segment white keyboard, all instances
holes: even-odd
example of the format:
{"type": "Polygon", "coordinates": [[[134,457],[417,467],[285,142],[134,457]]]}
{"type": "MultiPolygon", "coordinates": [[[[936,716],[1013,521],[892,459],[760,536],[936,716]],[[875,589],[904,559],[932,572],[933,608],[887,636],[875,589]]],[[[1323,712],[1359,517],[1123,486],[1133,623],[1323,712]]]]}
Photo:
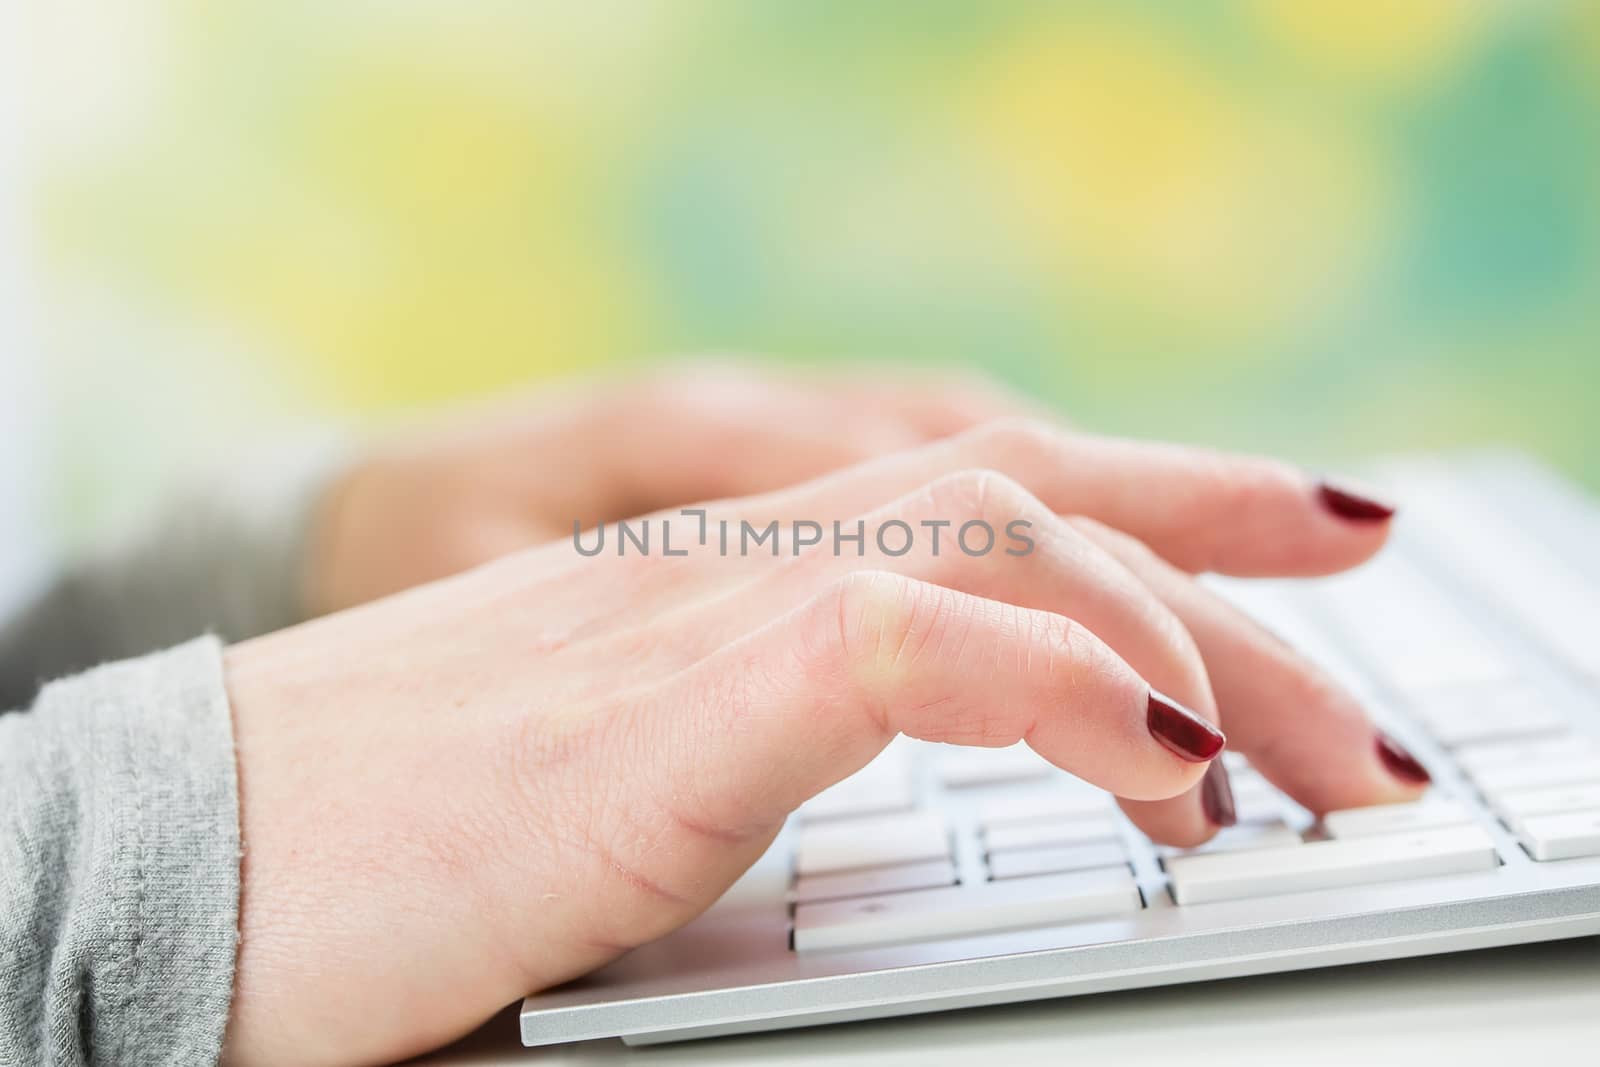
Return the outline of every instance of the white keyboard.
{"type": "MultiPolygon", "coordinates": [[[[1530,523],[1473,522],[1474,486],[1519,469],[1510,461],[1412,464],[1398,469],[1398,493],[1418,515],[1377,562],[1347,575],[1311,583],[1217,581],[1216,587],[1345,682],[1392,734],[1427,765],[1435,783],[1418,803],[1326,813],[1319,819],[1282,795],[1235,753],[1226,753],[1239,822],[1199,849],[1157,847],[1134,828],[1108,796],[1048,764],[1024,747],[982,751],[898,739],[867,768],[805,804],[752,873],[700,920],[571,987],[528,998],[522,1013],[523,1041],[533,1044],[615,1035],[643,1043],[1052,996],[1600,932],[1600,635],[1600,575],[1591,559],[1554,556],[1530,523]],[[1529,597],[1552,598],[1559,626],[1529,624],[1543,609],[1529,597]],[[1506,583],[1501,561],[1514,552],[1523,585],[1506,583]]],[[[1520,487],[1524,515],[1560,489],[1533,477],[1520,487]]],[[[1544,510],[1564,523],[1582,522],[1569,495],[1544,510]]]]}

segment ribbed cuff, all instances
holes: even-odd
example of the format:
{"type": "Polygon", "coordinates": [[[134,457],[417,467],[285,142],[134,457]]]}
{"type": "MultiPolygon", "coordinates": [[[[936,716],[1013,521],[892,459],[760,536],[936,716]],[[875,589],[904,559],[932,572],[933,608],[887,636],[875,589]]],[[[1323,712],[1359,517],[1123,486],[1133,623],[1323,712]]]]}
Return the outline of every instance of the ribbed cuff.
{"type": "Polygon", "coordinates": [[[59,908],[32,925],[55,944],[37,946],[53,959],[44,992],[49,1047],[43,1062],[211,1066],[218,1058],[231,1000],[237,939],[240,844],[233,735],[218,639],[207,637],[136,660],[113,664],[49,685],[19,726],[38,733],[29,740],[35,761],[50,764],[49,784],[58,794],[37,809],[44,817],[33,829],[42,835],[75,836],[66,871],[35,871],[44,882],[60,881],[54,903],[41,893],[37,909],[59,908]]]}

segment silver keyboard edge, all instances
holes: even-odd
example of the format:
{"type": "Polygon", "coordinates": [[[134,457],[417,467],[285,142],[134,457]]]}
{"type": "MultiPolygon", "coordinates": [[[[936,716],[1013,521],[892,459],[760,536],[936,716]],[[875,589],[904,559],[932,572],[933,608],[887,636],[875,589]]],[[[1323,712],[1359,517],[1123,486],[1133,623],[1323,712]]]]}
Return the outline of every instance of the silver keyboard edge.
{"type": "MultiPolygon", "coordinates": [[[[1338,917],[1311,919],[1239,929],[1014,954],[573,1007],[557,1012],[524,1009],[521,1023],[523,1044],[540,1045],[621,1036],[630,1043],[656,1043],[710,1036],[1158,986],[1210,978],[1234,977],[1600,934],[1600,883],[1338,917]]],[[[1600,864],[1585,864],[1599,877],[1600,864]]]]}
{"type": "Polygon", "coordinates": [[[1196,981],[1229,979],[1492,948],[1600,934],[1600,917],[1585,916],[1475,930],[1452,930],[1436,935],[1422,935],[1374,942],[1287,950],[1288,954],[1269,954],[1162,968],[1159,973],[1105,974],[1087,977],[1071,988],[1034,987],[1020,991],[1011,987],[995,993],[971,992],[943,999],[832,1010],[804,1016],[777,1018],[768,1015],[761,1020],[620,1035],[626,1045],[641,1046],[740,1034],[906,1016],[944,1010],[985,1007],[1181,984],[1196,981]]]}

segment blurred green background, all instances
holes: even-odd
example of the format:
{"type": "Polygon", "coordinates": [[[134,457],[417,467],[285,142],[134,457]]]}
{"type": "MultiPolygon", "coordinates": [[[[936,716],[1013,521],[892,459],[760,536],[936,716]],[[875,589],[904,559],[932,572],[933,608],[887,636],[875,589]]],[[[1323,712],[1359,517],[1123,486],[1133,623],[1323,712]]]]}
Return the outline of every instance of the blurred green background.
{"type": "Polygon", "coordinates": [[[1600,486],[1600,3],[1240,0],[1236,3],[914,3],[142,2],[33,5],[40,333],[51,391],[55,507],[67,527],[89,526],[140,498],[182,462],[307,419],[377,416],[554,375],[715,350],[810,364],[860,359],[983,368],[1099,429],[1267,450],[1319,463],[1393,450],[1501,442],[1527,447],[1600,486]]]}

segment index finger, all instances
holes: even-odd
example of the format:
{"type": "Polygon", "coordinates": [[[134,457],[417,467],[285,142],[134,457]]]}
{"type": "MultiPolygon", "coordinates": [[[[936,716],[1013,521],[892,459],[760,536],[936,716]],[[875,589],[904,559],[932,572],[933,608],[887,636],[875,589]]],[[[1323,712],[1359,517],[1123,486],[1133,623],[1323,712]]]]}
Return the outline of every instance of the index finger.
{"type": "Polygon", "coordinates": [[[1008,418],[990,422],[955,437],[873,460],[792,489],[739,503],[740,517],[796,518],[860,513],[956,470],[992,468],[1018,481],[1057,513],[1084,515],[1133,535],[1175,565],[1192,572],[1211,571],[1242,576],[1306,576],[1342,571],[1371,557],[1386,542],[1394,507],[1346,482],[1318,478],[1283,462],[1189,447],[1087,435],[1035,420],[1008,418]]]}

